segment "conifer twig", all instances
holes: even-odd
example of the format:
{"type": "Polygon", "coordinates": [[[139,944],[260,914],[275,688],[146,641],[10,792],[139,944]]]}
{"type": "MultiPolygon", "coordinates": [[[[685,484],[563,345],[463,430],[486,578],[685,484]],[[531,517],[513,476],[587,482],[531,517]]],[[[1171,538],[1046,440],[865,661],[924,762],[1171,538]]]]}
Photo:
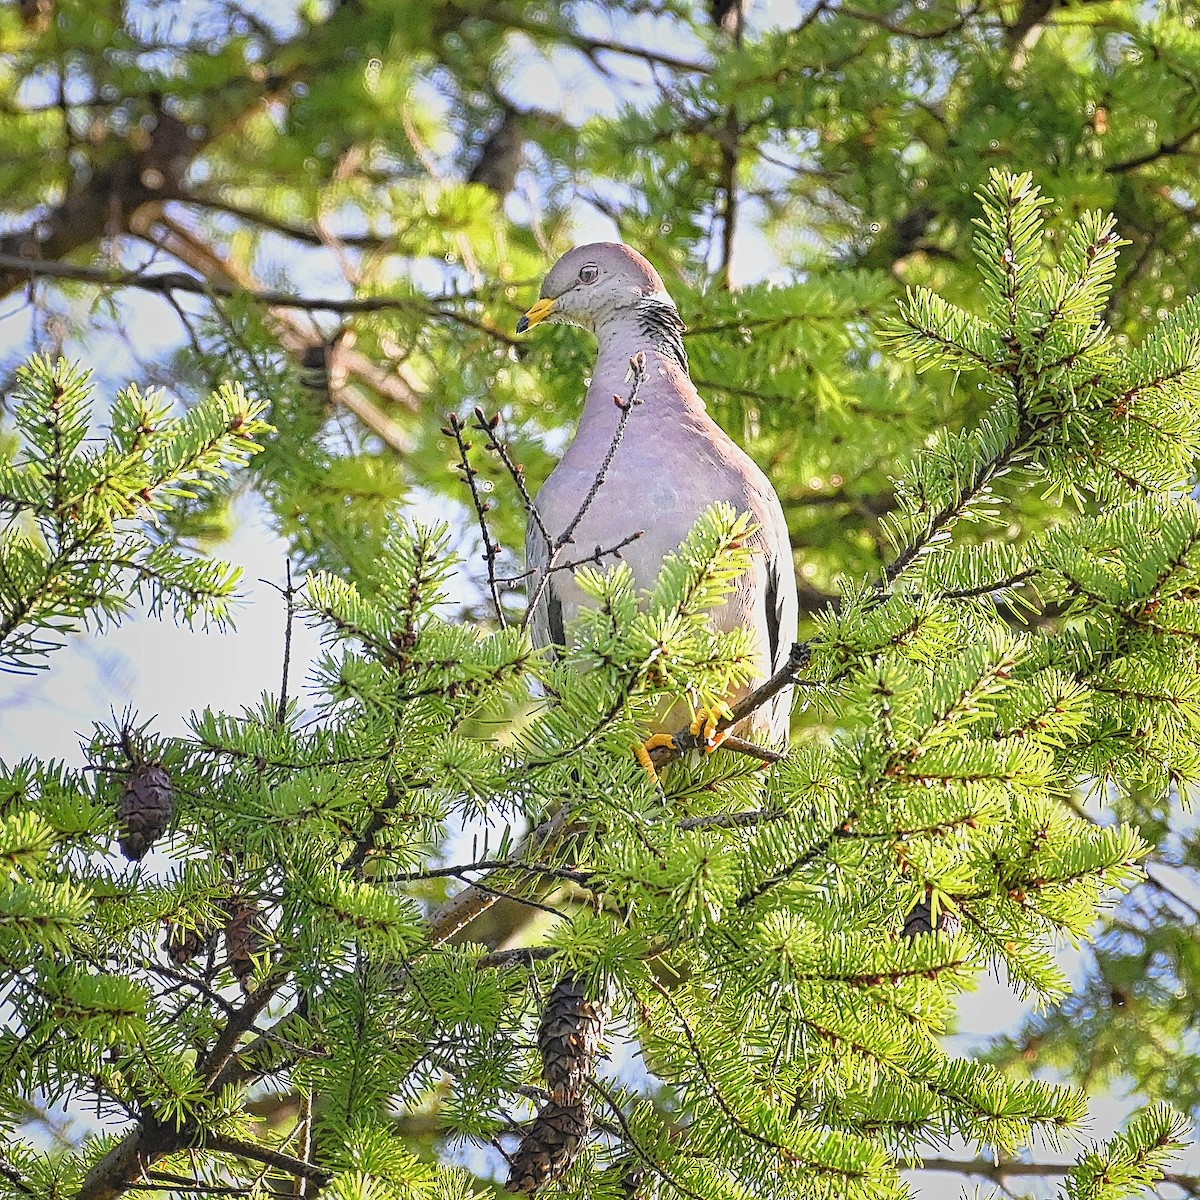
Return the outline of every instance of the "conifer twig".
{"type": "Polygon", "coordinates": [[[705,1198],[685,1185],[667,1172],[655,1158],[642,1148],[616,1098],[605,1085],[593,1076],[588,1081],[589,1087],[601,1096],[614,1116],[621,1133],[621,1140],[628,1146],[635,1156],[676,1191],[692,1200],[705,1200],[705,1198]]]}
{"type": "Polygon", "coordinates": [[[648,981],[650,985],[664,1000],[672,1011],[681,1028],[692,1055],[692,1059],[700,1073],[711,1096],[733,1126],[744,1136],[768,1148],[794,1157],[794,1150],[750,1128],[728,1102],[706,1063],[698,1041],[685,1015],[668,989],[651,976],[648,981]]]}
{"type": "MultiPolygon", "coordinates": [[[[645,536],[645,530],[638,530],[628,535],[618,542],[609,547],[597,546],[591,554],[572,560],[556,564],[549,573],[571,571],[590,563],[601,567],[605,558],[611,557],[620,558],[622,549],[645,536]]],[[[500,583],[512,584],[528,578],[534,574],[535,570],[528,570],[518,575],[501,578],[500,583]]]]}
{"type": "MultiPolygon", "coordinates": [[[[640,392],[646,377],[646,362],[644,352],[639,352],[630,359],[631,384],[628,396],[624,399],[614,395],[613,399],[621,414],[605,457],[585,498],[567,526],[552,543],[546,533],[548,557],[542,571],[542,575],[528,600],[527,610],[521,626],[526,628],[540,601],[562,551],[572,542],[574,533],[590,508],[605,481],[623,437],[634,408],[641,403],[640,392]]],[[[545,534],[545,525],[541,529],[545,534]]]]}
{"type": "Polygon", "coordinates": [[[280,694],[276,715],[277,724],[281,726],[285,723],[288,701],[290,668],[295,612],[295,600],[298,590],[293,586],[291,558],[285,560],[286,578],[286,586],[282,588],[273,582],[261,578],[259,582],[273,588],[283,596],[285,601],[285,622],[280,694]]]}
{"type": "MultiPolygon", "coordinates": [[[[795,642],[783,666],[759,686],[732,707],[729,714],[718,723],[718,733],[735,725],[772,700],[787,687],[796,683],[796,676],[811,659],[811,647],[809,642],[795,642]]],[[[702,737],[691,732],[690,727],[684,727],[673,735],[673,745],[662,747],[650,752],[656,769],[692,750],[701,748],[705,743],[702,737]]],[[[741,744],[741,739],[735,739],[731,749],[753,754],[767,761],[777,761],[777,758],[765,758],[762,747],[754,746],[752,751],[745,748],[753,743],[741,744]]],[[[724,747],[730,739],[726,738],[719,748],[724,747]]]]}
{"type": "MultiPolygon", "coordinates": [[[[488,910],[501,897],[481,884],[475,882],[450,899],[432,914],[429,923],[429,941],[432,946],[437,946],[447,941],[474,919],[488,910]]],[[[548,820],[527,833],[515,856],[519,862],[550,848],[564,835],[569,823],[569,807],[564,805],[548,820]]]]}
{"type": "Polygon", "coordinates": [[[547,545],[551,544],[551,539],[527,485],[523,465],[514,461],[509,451],[507,443],[499,437],[497,431],[501,416],[498,412],[489,418],[481,407],[475,406],[474,413],[477,427],[487,439],[489,448],[501,461],[517,489],[528,517],[535,524],[547,545]]]}
{"type": "Polygon", "coordinates": [[[500,596],[499,581],[496,571],[496,561],[502,551],[491,535],[486,516],[492,505],[483,499],[476,481],[478,473],[471,464],[469,456],[471,445],[464,437],[464,427],[457,414],[451,413],[442,432],[455,439],[459,455],[459,468],[466,480],[477,517],[484,548],[483,555],[487,565],[487,580],[493,608],[502,629],[508,628],[500,596]]]}

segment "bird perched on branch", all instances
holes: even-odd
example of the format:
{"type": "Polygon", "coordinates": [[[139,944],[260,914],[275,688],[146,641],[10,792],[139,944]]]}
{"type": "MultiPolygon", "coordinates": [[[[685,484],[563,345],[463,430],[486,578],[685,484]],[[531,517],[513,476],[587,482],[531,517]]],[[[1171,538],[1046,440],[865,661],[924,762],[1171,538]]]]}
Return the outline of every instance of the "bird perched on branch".
{"type": "MultiPolygon", "coordinates": [[[[731,595],[710,617],[718,631],[747,628],[756,636],[758,670],[765,679],[785,664],[797,632],[797,602],[793,562],[783,509],[770,480],[709,415],[691,379],[682,337],[685,327],[657,272],[643,256],[622,244],[598,243],[577,247],[561,257],[545,278],[539,299],[518,323],[518,333],[544,322],[575,324],[596,334],[598,354],[575,437],[534,502],[543,528],[531,517],[526,546],[534,607],[530,626],[537,645],[564,644],[567,624],[586,600],[568,570],[547,574],[554,544],[569,529],[576,547],[620,548],[640,588],[653,586],[665,557],[676,549],[709,506],[720,500],[749,515],[757,527],[749,543],[756,554],[731,595]],[[640,362],[636,409],[627,413],[622,437],[615,436],[625,410],[613,400],[628,395],[631,361],[640,362]]],[[[733,732],[762,736],[777,744],[787,742],[789,699],[785,691],[746,718],[733,732]]],[[[647,750],[670,742],[669,730],[663,727],[647,744],[647,750]]],[[[714,714],[707,714],[704,729],[713,745],[714,714]]],[[[729,705],[741,698],[740,691],[726,698],[729,705]]]]}

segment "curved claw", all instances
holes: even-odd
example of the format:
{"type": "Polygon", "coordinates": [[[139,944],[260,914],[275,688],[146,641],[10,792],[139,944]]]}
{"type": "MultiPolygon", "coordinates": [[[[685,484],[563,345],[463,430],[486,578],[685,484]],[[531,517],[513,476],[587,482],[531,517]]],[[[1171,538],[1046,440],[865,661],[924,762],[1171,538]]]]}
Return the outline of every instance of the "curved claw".
{"type": "Polygon", "coordinates": [[[710,707],[702,707],[697,710],[690,728],[691,734],[703,741],[705,754],[711,753],[718,748],[729,734],[729,729],[718,730],[719,723],[731,715],[731,710],[724,703],[718,703],[710,707]]]}
{"type": "Polygon", "coordinates": [[[674,739],[672,735],[663,733],[653,734],[645,743],[634,743],[633,752],[637,760],[654,784],[658,784],[658,775],[650,755],[653,750],[666,747],[674,747],[674,739]]]}

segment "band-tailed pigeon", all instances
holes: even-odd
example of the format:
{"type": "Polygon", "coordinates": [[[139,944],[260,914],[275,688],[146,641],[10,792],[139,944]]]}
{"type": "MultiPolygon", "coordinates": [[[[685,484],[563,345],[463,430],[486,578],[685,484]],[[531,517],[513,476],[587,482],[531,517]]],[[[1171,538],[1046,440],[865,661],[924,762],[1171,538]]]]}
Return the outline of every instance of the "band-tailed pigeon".
{"type": "MultiPolygon", "coordinates": [[[[536,497],[536,507],[551,538],[558,538],[578,515],[612,446],[621,412],[613,396],[627,396],[631,357],[644,353],[645,373],[639,396],[599,491],[572,535],[575,546],[584,549],[615,547],[640,529],[644,535],[621,550],[640,588],[653,586],[665,556],[676,549],[708,506],[721,500],[750,515],[757,527],[750,544],[757,552],[729,599],[711,615],[716,629],[749,628],[757,636],[759,672],[766,677],[784,664],[797,632],[797,602],[793,563],[782,506],[769,479],[712,418],[691,381],[682,336],[685,327],[657,272],[643,256],[622,244],[596,243],[575,248],[561,257],[545,278],[540,298],[518,323],[518,333],[542,322],[570,323],[592,331],[598,339],[598,355],[574,439],[536,497]]],[[[566,626],[586,599],[567,570],[553,573],[539,594],[530,624],[538,645],[564,644],[566,626]]],[[[787,741],[789,710],[786,692],[751,715],[736,732],[763,735],[778,745],[787,741]]],[[[526,545],[533,591],[546,568],[549,555],[544,535],[531,520],[526,545]]],[[[725,699],[731,705],[743,694],[738,691],[725,699]]]]}

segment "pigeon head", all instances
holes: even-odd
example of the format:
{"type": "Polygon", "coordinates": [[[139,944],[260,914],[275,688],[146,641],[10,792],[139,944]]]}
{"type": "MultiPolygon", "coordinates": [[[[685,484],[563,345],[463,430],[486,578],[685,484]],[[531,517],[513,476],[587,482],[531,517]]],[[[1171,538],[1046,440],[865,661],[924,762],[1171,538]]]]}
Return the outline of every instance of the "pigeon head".
{"type": "Polygon", "coordinates": [[[545,277],[538,300],[516,325],[518,334],[543,322],[573,324],[595,332],[612,316],[624,310],[636,310],[648,303],[674,307],[657,272],[641,254],[622,244],[601,242],[576,247],[562,256],[545,277]]]}

